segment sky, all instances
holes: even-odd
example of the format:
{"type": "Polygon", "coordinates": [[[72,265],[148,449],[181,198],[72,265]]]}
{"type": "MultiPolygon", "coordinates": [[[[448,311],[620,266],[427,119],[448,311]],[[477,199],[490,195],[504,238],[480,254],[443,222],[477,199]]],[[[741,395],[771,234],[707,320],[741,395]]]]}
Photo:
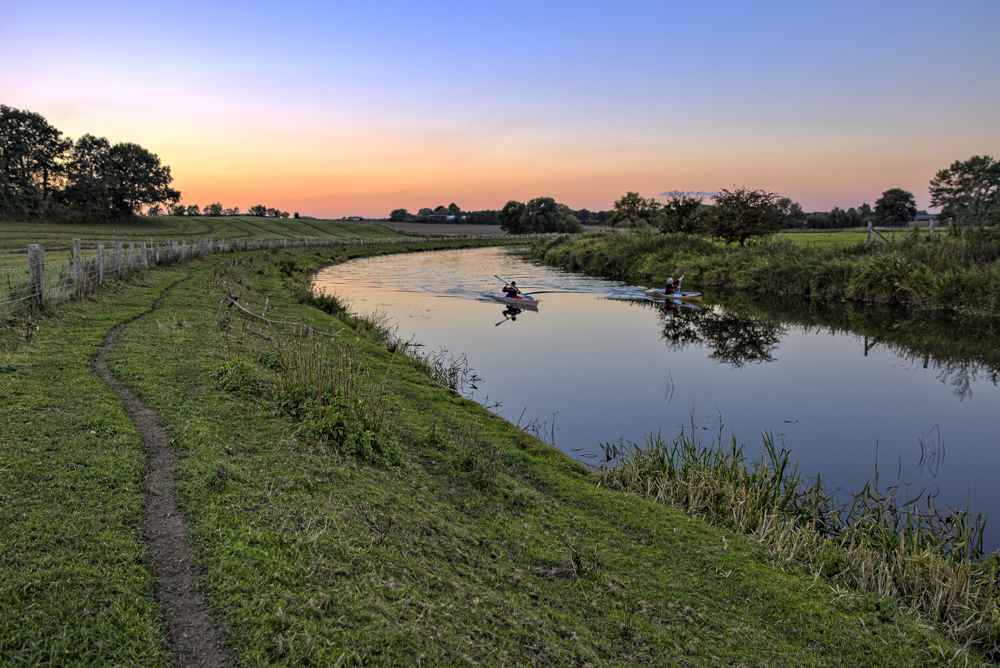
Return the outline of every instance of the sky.
{"type": "Polygon", "coordinates": [[[1000,6],[998,0],[842,0],[835,2],[716,0],[523,1],[435,2],[383,0],[265,1],[0,0],[0,103],[38,113],[74,140],[85,133],[140,144],[169,165],[185,204],[249,207],[258,204],[317,217],[385,217],[393,209],[457,204],[464,210],[499,209],[509,200],[549,196],[576,209],[605,210],[629,190],[650,198],[669,191],[707,191],[741,185],[790,197],[811,212],[871,204],[890,187],[911,191],[920,209],[929,209],[928,183],[938,170],[976,155],[1000,156],[1000,6]]]}

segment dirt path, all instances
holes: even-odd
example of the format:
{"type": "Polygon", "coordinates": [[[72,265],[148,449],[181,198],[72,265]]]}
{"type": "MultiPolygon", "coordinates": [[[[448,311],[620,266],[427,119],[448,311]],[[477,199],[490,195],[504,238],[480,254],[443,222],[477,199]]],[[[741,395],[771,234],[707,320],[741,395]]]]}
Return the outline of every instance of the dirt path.
{"type": "MultiPolygon", "coordinates": [[[[186,542],[187,523],[176,507],[173,491],[173,472],[176,460],[167,432],[156,423],[157,414],[140,400],[132,390],[122,384],[110,371],[107,364],[107,357],[114,348],[120,332],[127,323],[123,323],[112,330],[98,350],[94,363],[95,371],[122,400],[144,443],[148,467],[145,483],[147,498],[143,524],[145,544],[150,555],[155,583],[154,594],[168,627],[174,666],[222,667],[230,665],[230,656],[222,641],[223,634],[208,616],[203,595],[194,588],[197,572],[193,554],[186,542]]],[[[140,316],[136,320],[155,312],[159,308],[169,292],[169,287],[150,311],[140,316]]]]}

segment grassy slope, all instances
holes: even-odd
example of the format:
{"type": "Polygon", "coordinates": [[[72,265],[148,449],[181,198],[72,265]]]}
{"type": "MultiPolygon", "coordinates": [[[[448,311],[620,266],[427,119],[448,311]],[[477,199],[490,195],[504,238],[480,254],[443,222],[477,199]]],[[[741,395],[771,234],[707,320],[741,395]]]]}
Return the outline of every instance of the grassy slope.
{"type": "MultiPolygon", "coordinates": [[[[215,260],[156,272],[132,290],[62,307],[56,317],[41,318],[32,346],[5,353],[0,393],[5,428],[0,457],[0,544],[17,546],[0,557],[0,663],[36,663],[50,655],[56,663],[154,665],[163,660],[163,633],[149,599],[150,583],[139,540],[141,455],[137,437],[116,402],[87,366],[95,345],[113,325],[149,308],[164,288],[179,280],[159,313],[125,327],[111,367],[158,412],[182,454],[179,497],[195,529],[192,537],[205,568],[204,587],[241,663],[250,665],[354,663],[376,665],[450,664],[595,665],[934,665],[930,653],[942,639],[902,616],[879,622],[872,599],[833,589],[795,567],[777,565],[747,539],[657,504],[597,488],[577,463],[426,378],[417,365],[396,356],[388,377],[397,437],[405,449],[402,467],[382,471],[339,456],[332,447],[297,439],[293,426],[256,398],[221,391],[211,375],[237,337],[247,346],[267,348],[275,333],[230,323],[231,333],[221,332],[218,307],[227,274],[209,271],[215,260]]],[[[271,317],[337,328],[343,323],[291,300],[275,266],[258,260],[242,278],[250,304],[270,294],[271,317]]],[[[373,377],[383,376],[389,353],[359,336],[356,342],[373,377]]]]}

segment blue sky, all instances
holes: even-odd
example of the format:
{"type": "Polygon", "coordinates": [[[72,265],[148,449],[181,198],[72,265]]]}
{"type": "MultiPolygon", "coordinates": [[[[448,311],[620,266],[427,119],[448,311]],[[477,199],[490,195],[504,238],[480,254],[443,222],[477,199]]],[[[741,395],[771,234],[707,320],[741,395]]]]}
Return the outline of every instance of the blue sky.
{"type": "Polygon", "coordinates": [[[843,2],[503,2],[234,3],[18,2],[0,0],[0,103],[38,112],[72,138],[88,133],[142,144],[170,166],[186,203],[248,206],[259,203],[318,216],[385,215],[389,210],[456,203],[466,209],[500,208],[507,200],[549,195],[576,208],[606,209],[628,189],[649,197],[668,190],[713,191],[736,184],[778,192],[815,211],[873,203],[882,191],[899,186],[914,193],[921,208],[928,206],[927,184],[937,170],[980,153],[1000,156],[1000,39],[1000,4],[994,0],[843,2]]]}

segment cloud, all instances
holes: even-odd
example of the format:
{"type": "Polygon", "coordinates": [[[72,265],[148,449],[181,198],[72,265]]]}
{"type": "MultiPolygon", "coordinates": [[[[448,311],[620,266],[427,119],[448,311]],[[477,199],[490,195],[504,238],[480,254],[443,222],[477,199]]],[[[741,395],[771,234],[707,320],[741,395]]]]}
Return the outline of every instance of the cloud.
{"type": "Polygon", "coordinates": [[[699,197],[713,197],[720,194],[717,192],[695,191],[667,191],[659,194],[661,197],[677,195],[699,197]]]}

